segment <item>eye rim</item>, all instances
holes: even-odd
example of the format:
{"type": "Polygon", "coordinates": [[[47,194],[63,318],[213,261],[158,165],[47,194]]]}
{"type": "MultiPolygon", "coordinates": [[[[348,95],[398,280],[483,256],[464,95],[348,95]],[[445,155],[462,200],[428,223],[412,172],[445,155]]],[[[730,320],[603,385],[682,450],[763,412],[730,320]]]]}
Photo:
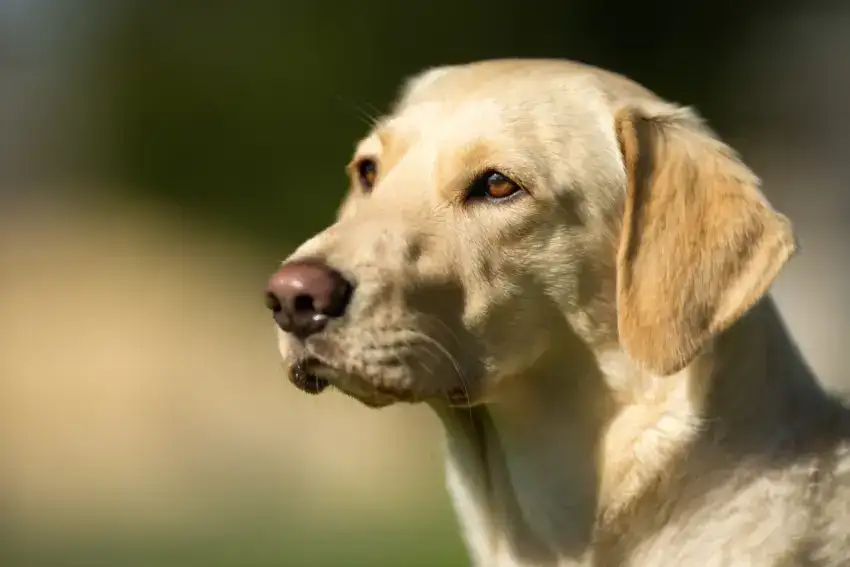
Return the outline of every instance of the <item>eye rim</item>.
{"type": "Polygon", "coordinates": [[[466,194],[466,201],[484,201],[492,203],[502,203],[513,199],[525,192],[524,188],[516,181],[508,175],[496,169],[488,169],[475,177],[474,181],[470,184],[466,194]],[[507,182],[510,186],[511,191],[505,195],[495,196],[490,193],[491,182],[494,178],[499,178],[502,182],[507,182]]]}
{"type": "Polygon", "coordinates": [[[371,192],[376,182],[378,175],[378,164],[376,159],[369,157],[365,157],[356,161],[354,168],[358,183],[361,188],[364,192],[371,192]]]}

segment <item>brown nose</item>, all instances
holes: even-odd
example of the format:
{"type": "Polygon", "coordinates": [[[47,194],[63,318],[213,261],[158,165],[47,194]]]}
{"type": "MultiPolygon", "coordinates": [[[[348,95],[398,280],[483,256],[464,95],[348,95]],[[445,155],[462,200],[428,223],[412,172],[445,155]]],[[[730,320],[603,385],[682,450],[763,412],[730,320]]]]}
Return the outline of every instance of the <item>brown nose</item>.
{"type": "Polygon", "coordinates": [[[316,261],[295,261],[283,265],[269,280],[266,296],[266,305],[272,310],[275,319],[282,330],[303,339],[324,329],[330,319],[337,318],[343,315],[350,300],[353,287],[340,273],[324,264],[316,261]]]}

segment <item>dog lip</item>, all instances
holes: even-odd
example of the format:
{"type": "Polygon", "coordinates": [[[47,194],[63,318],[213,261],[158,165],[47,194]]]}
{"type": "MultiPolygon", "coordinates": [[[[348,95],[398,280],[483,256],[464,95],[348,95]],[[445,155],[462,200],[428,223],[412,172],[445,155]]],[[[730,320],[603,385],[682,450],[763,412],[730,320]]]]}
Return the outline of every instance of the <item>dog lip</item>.
{"type": "Polygon", "coordinates": [[[315,364],[322,364],[319,360],[313,357],[308,357],[297,361],[292,364],[289,369],[289,379],[291,383],[304,392],[314,395],[322,393],[331,384],[327,379],[316,376],[315,372],[311,367],[315,368],[315,364]]]}
{"type": "Polygon", "coordinates": [[[320,355],[306,349],[289,365],[288,374],[290,382],[300,390],[311,395],[319,395],[331,386],[347,396],[352,397],[371,407],[379,407],[398,402],[415,403],[434,398],[441,399],[452,407],[461,408],[468,407],[473,403],[465,388],[455,388],[439,393],[426,394],[404,389],[398,389],[377,384],[369,376],[345,370],[320,355]]]}
{"type": "Polygon", "coordinates": [[[340,393],[353,398],[371,407],[382,407],[392,402],[405,401],[416,401],[412,393],[401,392],[375,385],[368,376],[345,370],[336,365],[319,355],[310,352],[305,354],[290,366],[290,379],[294,385],[303,391],[312,394],[319,394],[330,386],[334,386],[340,393]]]}

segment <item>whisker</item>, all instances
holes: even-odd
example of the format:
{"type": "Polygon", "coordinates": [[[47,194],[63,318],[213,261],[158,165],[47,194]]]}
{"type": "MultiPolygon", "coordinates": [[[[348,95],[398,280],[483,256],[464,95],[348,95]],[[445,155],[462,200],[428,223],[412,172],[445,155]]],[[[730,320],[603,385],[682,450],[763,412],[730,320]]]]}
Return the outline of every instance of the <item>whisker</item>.
{"type": "MultiPolygon", "coordinates": [[[[459,381],[467,402],[471,401],[471,392],[468,379],[454,355],[442,342],[428,334],[406,325],[400,328],[394,324],[387,327],[380,326],[374,329],[364,330],[360,336],[365,351],[379,351],[385,357],[397,362],[401,367],[405,367],[404,350],[415,350],[417,346],[425,347],[421,351],[438,362],[442,356],[450,363],[459,381]],[[385,340],[380,339],[381,335],[395,335],[397,340],[406,335],[407,338],[400,340],[396,345],[402,347],[401,353],[385,340]]],[[[429,375],[434,375],[436,370],[419,356],[415,359],[429,375]]],[[[434,320],[439,322],[452,337],[460,344],[457,335],[444,323],[434,316],[434,320]]],[[[452,400],[448,392],[440,391],[440,395],[446,399],[450,406],[457,402],[452,400]]],[[[466,408],[471,423],[475,422],[472,406],[467,403],[466,408]]]]}
{"type": "Polygon", "coordinates": [[[340,95],[336,95],[336,99],[346,105],[355,112],[357,118],[372,129],[378,121],[379,111],[372,106],[374,113],[369,112],[358,105],[354,101],[347,99],[340,95]]]}
{"type": "MultiPolygon", "coordinates": [[[[464,391],[467,401],[471,401],[471,394],[466,377],[455,358],[447,348],[436,339],[422,332],[411,329],[409,331],[414,337],[424,341],[438,349],[446,358],[450,362],[454,369],[464,391]]],[[[474,418],[471,406],[467,405],[470,423],[474,423],[474,418]]]]}
{"type": "Polygon", "coordinates": [[[377,115],[381,114],[381,111],[375,106],[368,102],[363,103],[377,115]]]}
{"type": "Polygon", "coordinates": [[[448,324],[447,324],[438,317],[437,316],[425,313],[417,313],[415,317],[423,319],[427,321],[432,321],[440,325],[442,329],[446,331],[450,336],[453,340],[456,345],[460,345],[461,342],[458,336],[448,324]]]}

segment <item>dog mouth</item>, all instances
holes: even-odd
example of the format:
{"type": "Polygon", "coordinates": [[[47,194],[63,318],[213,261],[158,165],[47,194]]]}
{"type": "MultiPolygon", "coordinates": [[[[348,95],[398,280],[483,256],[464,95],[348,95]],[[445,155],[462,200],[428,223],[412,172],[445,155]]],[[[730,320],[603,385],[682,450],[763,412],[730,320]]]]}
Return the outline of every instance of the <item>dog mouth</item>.
{"type": "Polygon", "coordinates": [[[379,394],[379,388],[369,388],[369,382],[364,378],[311,353],[306,353],[290,364],[288,373],[290,382],[298,389],[310,395],[319,395],[332,386],[340,392],[359,399],[368,399],[371,394],[379,394]]]}
{"type": "Polygon", "coordinates": [[[330,386],[330,381],[326,378],[317,375],[318,368],[322,364],[316,357],[309,357],[297,361],[292,364],[289,369],[289,380],[295,387],[304,392],[313,395],[317,395],[321,393],[330,386]]]}
{"type": "Polygon", "coordinates": [[[441,398],[451,406],[464,407],[470,405],[470,398],[466,388],[451,389],[438,395],[428,396],[421,396],[410,390],[383,387],[375,384],[364,376],[356,375],[338,368],[324,360],[311,354],[297,359],[289,366],[288,375],[290,382],[301,391],[310,395],[319,395],[332,386],[342,393],[354,398],[371,407],[381,407],[399,402],[415,403],[430,398],[441,398]]]}

